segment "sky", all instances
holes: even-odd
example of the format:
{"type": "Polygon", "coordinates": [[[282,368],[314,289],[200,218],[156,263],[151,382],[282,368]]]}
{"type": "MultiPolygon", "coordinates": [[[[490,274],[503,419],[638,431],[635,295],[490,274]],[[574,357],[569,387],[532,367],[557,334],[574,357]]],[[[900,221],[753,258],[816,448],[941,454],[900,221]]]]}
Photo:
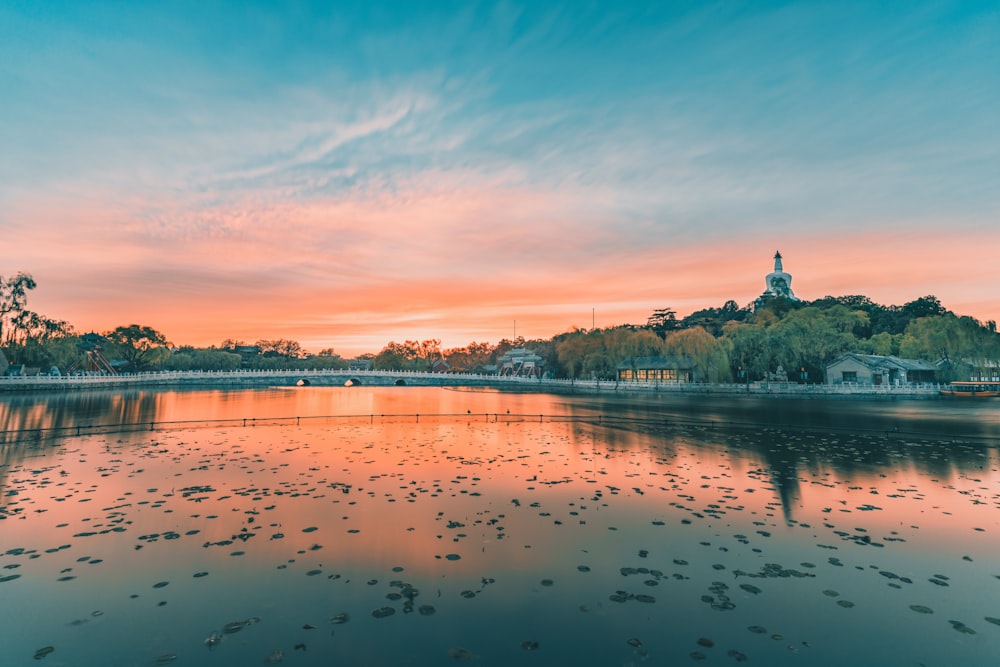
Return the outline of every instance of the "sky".
{"type": "Polygon", "coordinates": [[[1000,7],[994,2],[408,2],[7,2],[0,11],[0,276],[29,271],[38,283],[28,307],[87,333],[135,323],[156,328],[176,345],[216,346],[225,339],[291,338],[312,352],[331,347],[344,356],[378,351],[389,341],[440,339],[444,348],[511,337],[546,338],[576,328],[640,324],[657,308],[670,307],[680,316],[733,299],[744,306],[760,295],[778,249],[800,299],[861,293],[888,306],[932,294],[957,314],[1000,321],[1000,7]]]}

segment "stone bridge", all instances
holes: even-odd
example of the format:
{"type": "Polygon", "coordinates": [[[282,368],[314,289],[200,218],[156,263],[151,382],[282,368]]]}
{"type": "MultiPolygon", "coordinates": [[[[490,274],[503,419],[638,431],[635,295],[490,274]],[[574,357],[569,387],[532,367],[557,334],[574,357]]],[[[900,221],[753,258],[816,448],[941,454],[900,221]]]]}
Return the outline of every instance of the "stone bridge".
{"type": "Polygon", "coordinates": [[[940,394],[938,385],[923,385],[916,387],[825,385],[756,382],[752,384],[715,384],[638,381],[547,379],[462,373],[437,373],[404,371],[320,370],[286,370],[264,371],[239,370],[214,372],[196,371],[169,371],[119,375],[99,375],[0,377],[0,392],[20,392],[99,389],[146,388],[180,389],[185,388],[253,388],[273,386],[397,386],[486,387],[503,388],[519,391],[644,393],[655,392],[698,394],[798,396],[807,397],[832,396],[878,396],[888,398],[937,398],[940,394]]]}
{"type": "Polygon", "coordinates": [[[540,379],[461,373],[440,373],[400,371],[354,370],[280,370],[265,371],[241,370],[212,372],[200,371],[170,371],[115,375],[93,375],[8,377],[0,378],[0,391],[19,391],[102,388],[145,387],[200,387],[331,386],[500,386],[523,387],[542,384],[540,379]]]}

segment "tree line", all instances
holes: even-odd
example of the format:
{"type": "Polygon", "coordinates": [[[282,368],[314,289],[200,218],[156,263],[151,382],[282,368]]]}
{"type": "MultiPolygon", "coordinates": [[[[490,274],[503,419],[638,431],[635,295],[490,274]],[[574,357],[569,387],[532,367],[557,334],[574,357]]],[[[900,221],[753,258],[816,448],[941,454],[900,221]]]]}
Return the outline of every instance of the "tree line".
{"type": "Polygon", "coordinates": [[[765,379],[782,368],[792,381],[823,382],[826,366],[841,354],[851,352],[919,359],[939,363],[941,381],[960,379],[1000,361],[1000,338],[994,321],[984,322],[949,311],[930,294],[899,306],[883,306],[862,295],[823,298],[810,302],[767,296],[743,307],[731,299],[719,307],[705,308],[679,319],[672,308],[656,308],[643,325],[626,324],[600,329],[576,329],[545,339],[503,339],[496,344],[474,341],[463,347],[443,348],[439,339],[391,341],[381,350],[348,362],[328,347],[314,355],[289,339],[260,339],[251,343],[231,338],[207,348],[171,344],[164,334],[148,326],[129,323],[101,333],[78,334],[69,323],[45,317],[28,309],[28,293],[37,286],[30,274],[21,272],[0,281],[0,360],[45,372],[137,372],[154,370],[343,369],[352,364],[383,370],[496,372],[505,352],[526,347],[542,358],[544,371],[551,377],[612,379],[643,357],[683,358],[697,381],[738,382],[765,379]]]}

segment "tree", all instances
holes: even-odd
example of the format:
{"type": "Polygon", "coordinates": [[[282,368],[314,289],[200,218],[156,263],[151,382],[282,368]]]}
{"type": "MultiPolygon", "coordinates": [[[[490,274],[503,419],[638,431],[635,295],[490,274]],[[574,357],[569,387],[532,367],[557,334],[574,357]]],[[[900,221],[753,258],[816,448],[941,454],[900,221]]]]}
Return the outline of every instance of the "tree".
{"type": "Polygon", "coordinates": [[[723,338],[729,342],[731,368],[739,382],[748,382],[765,377],[767,372],[777,367],[776,346],[773,342],[772,328],[758,323],[741,323],[733,321],[725,325],[723,338]]]}
{"type": "Polygon", "coordinates": [[[77,356],[73,353],[77,340],[71,326],[63,321],[53,320],[30,311],[23,310],[13,319],[10,330],[11,336],[8,348],[11,359],[17,362],[46,369],[52,365],[65,367],[77,356]]]}
{"type": "Polygon", "coordinates": [[[932,295],[928,295],[907,303],[902,306],[902,312],[911,319],[944,315],[949,312],[942,305],[939,299],[932,295]]]}
{"type": "Polygon", "coordinates": [[[130,371],[137,372],[146,370],[165,360],[169,355],[168,342],[164,335],[150,327],[134,324],[127,326],[121,326],[103,335],[113,345],[115,353],[126,362],[130,371]]]}
{"type": "Polygon", "coordinates": [[[28,291],[36,288],[36,282],[30,274],[24,272],[20,272],[4,280],[0,275],[0,346],[7,347],[16,337],[16,321],[22,317],[26,309],[28,291]]]}
{"type": "Polygon", "coordinates": [[[718,382],[732,379],[728,350],[728,342],[717,339],[701,327],[693,327],[668,334],[664,341],[664,350],[666,354],[689,359],[692,363],[692,372],[696,381],[709,382],[718,382]]]}
{"type": "Polygon", "coordinates": [[[373,358],[373,368],[377,370],[425,370],[426,367],[420,369],[419,352],[419,344],[415,341],[407,341],[402,344],[391,341],[373,358]]]}
{"type": "Polygon", "coordinates": [[[213,348],[199,349],[187,346],[174,351],[163,364],[164,369],[182,371],[191,370],[214,371],[227,371],[239,369],[241,361],[241,355],[213,348]]]}
{"type": "Polygon", "coordinates": [[[221,350],[222,349],[230,352],[234,352],[240,348],[246,346],[246,342],[242,340],[229,338],[222,341],[220,345],[221,350]]]}
{"type": "Polygon", "coordinates": [[[479,343],[474,341],[462,348],[453,348],[445,350],[441,353],[454,371],[472,372],[479,370],[489,364],[490,356],[493,350],[493,346],[486,342],[479,343]]]}
{"type": "Polygon", "coordinates": [[[900,356],[941,363],[943,370],[940,376],[941,380],[966,379],[970,370],[977,368],[982,364],[990,365],[1000,360],[1000,336],[973,318],[967,316],[959,317],[951,313],[942,315],[915,319],[908,326],[899,344],[900,356]]]}
{"type": "Polygon", "coordinates": [[[646,326],[662,338],[667,332],[674,331],[680,328],[680,324],[676,318],[676,312],[669,308],[661,308],[653,311],[647,321],[646,326]]]}
{"type": "Polygon", "coordinates": [[[791,312],[773,327],[773,343],[777,348],[776,360],[788,373],[803,370],[815,381],[823,381],[826,365],[842,353],[858,348],[858,339],[853,332],[868,325],[868,316],[862,311],[853,311],[841,304],[824,310],[809,305],[791,312]]]}
{"type": "Polygon", "coordinates": [[[700,326],[716,337],[721,337],[724,325],[731,321],[745,321],[752,315],[752,311],[749,307],[741,309],[734,300],[727,300],[724,305],[718,308],[708,308],[696,311],[683,319],[680,323],[680,328],[685,329],[700,326]]]}
{"type": "Polygon", "coordinates": [[[254,344],[258,349],[260,355],[267,357],[282,357],[286,359],[298,359],[304,356],[305,352],[297,341],[286,339],[260,339],[254,344]]]}

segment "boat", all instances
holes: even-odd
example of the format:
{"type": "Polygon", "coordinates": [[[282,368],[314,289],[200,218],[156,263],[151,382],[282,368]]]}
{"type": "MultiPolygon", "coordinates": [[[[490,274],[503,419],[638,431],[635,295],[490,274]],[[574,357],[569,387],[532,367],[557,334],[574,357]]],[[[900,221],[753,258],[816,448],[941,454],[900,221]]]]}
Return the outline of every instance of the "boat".
{"type": "Polygon", "coordinates": [[[1000,381],[961,381],[957,382],[952,382],[940,390],[941,396],[968,397],[979,398],[1000,397],[1000,381]]]}

